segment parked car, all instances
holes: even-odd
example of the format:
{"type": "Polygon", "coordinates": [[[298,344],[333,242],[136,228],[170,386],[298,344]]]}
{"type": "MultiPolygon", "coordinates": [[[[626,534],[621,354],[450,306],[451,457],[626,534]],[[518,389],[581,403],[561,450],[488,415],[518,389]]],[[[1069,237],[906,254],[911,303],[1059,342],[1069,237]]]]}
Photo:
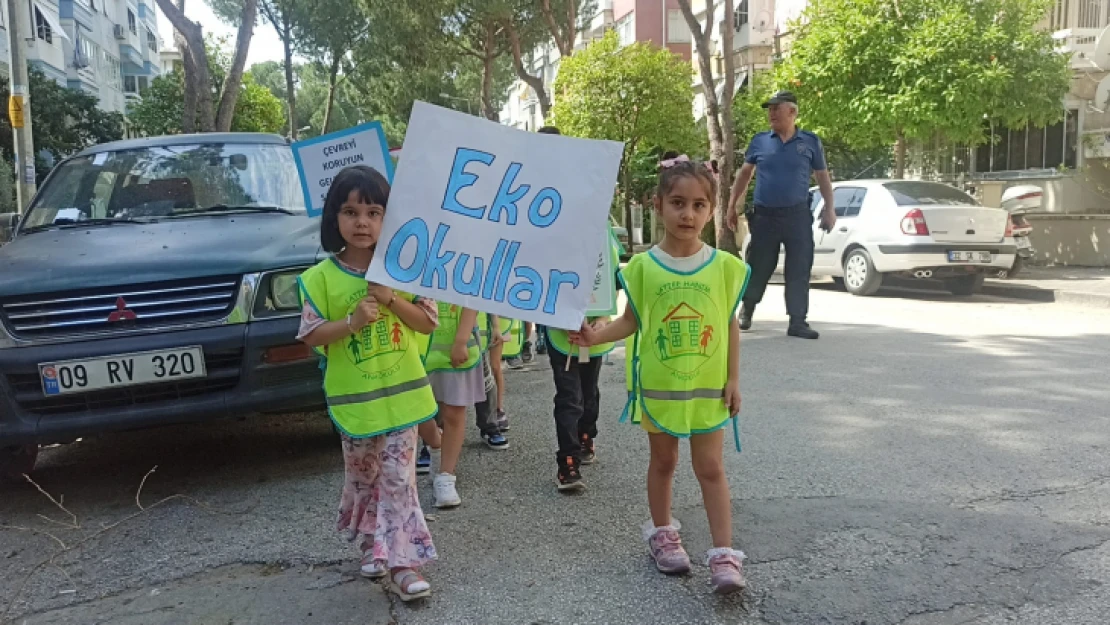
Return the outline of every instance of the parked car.
{"type": "MultiPolygon", "coordinates": [[[[828,276],[855,295],[867,296],[877,292],[887,276],[921,280],[940,280],[953,295],[971,295],[980,289],[986,276],[1012,267],[1017,248],[1008,226],[1009,218],[1006,210],[984,207],[965,192],[941,183],[903,180],[853,180],[833,183],[837,226],[828,234],[821,229],[819,219],[824,202],[817,188],[811,189],[811,211],[814,215],[813,233],[815,245],[813,277],[828,276]]],[[[778,273],[784,268],[781,253],[778,273]]]]}
{"type": "Polygon", "coordinates": [[[0,248],[0,441],[0,472],[25,472],[32,468],[39,446],[108,432],[258,413],[297,411],[324,406],[318,360],[295,340],[300,314],[295,277],[322,257],[317,222],[307,216],[291,149],[281,137],[257,134],[207,134],[121,141],[94,147],[60,163],[47,178],[14,232],[14,240],[0,248]]]}

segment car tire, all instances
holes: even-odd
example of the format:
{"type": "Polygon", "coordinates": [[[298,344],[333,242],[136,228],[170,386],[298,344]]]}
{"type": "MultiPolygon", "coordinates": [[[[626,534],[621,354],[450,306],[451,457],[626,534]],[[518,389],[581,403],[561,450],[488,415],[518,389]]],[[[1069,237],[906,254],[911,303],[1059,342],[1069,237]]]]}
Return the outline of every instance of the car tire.
{"type": "Polygon", "coordinates": [[[18,480],[22,475],[31,473],[36,463],[39,451],[39,445],[24,445],[0,448],[0,480],[18,480]]]}
{"type": "Polygon", "coordinates": [[[849,252],[844,261],[844,276],[843,283],[848,292],[857,296],[869,296],[874,294],[882,287],[883,275],[876,270],[868,252],[862,248],[858,248],[849,252]]]}
{"type": "Polygon", "coordinates": [[[985,277],[982,273],[945,280],[945,285],[947,290],[954,295],[959,296],[970,296],[981,292],[985,277]]]}

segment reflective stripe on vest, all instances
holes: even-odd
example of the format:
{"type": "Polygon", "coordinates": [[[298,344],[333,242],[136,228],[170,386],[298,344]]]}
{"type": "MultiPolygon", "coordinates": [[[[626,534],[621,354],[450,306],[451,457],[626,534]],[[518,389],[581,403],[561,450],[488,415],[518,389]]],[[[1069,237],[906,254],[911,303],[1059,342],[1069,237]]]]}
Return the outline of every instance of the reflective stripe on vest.
{"type": "MultiPolygon", "coordinates": [[[[324,386],[331,418],[342,432],[353,437],[375,436],[415,425],[434,416],[437,411],[437,405],[421,361],[423,339],[387,307],[379,307],[379,318],[355,334],[349,334],[326,347],[324,386]]],[[[309,302],[322,317],[330,321],[340,321],[347,317],[367,294],[367,283],[364,276],[349,272],[333,260],[329,259],[304,272],[299,279],[301,301],[309,302]]],[[[397,296],[412,301],[412,296],[398,291],[397,296]]]]}
{"type": "Polygon", "coordinates": [[[682,273],[671,270],[648,253],[636,255],[622,272],[622,279],[639,323],[638,333],[628,356],[630,398],[629,413],[636,419],[640,410],[662,431],[681,437],[713,431],[725,425],[731,416],[722,400],[728,377],[729,328],[747,281],[747,266],[734,256],[714,251],[708,261],[694,272],[682,273]]]}
{"type": "Polygon", "coordinates": [[[425,376],[415,380],[397,385],[363,393],[330,397],[327,398],[328,405],[334,407],[373,401],[377,399],[399,395],[410,391],[419,389],[430,385],[429,379],[425,376]]]}

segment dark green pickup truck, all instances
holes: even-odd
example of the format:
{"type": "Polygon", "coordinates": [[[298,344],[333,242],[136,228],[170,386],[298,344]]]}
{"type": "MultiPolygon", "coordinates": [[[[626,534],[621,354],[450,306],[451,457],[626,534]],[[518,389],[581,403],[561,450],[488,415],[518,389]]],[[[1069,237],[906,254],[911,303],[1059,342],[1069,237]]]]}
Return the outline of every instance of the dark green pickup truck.
{"type": "Polygon", "coordinates": [[[248,134],[209,134],[132,140],[96,146],[62,162],[50,174],[0,252],[0,474],[30,471],[40,446],[108,432],[256,413],[283,412],[324,406],[317,359],[295,340],[300,316],[295,277],[323,257],[318,240],[318,223],[307,216],[290,146],[279,136],[248,134]]]}

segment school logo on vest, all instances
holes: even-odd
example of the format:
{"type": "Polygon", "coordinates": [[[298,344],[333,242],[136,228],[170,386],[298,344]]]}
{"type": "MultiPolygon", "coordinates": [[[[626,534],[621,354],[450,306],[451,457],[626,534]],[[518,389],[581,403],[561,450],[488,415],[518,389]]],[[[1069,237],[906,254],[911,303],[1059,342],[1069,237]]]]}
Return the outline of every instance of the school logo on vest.
{"type": "Polygon", "coordinates": [[[716,328],[713,321],[720,318],[718,308],[702,284],[678,283],[664,286],[653,304],[650,313],[653,336],[644,337],[644,349],[649,346],[658,362],[682,378],[694,375],[713,357],[727,333],[727,328],[716,328]]]}
{"type": "MultiPolygon", "coordinates": [[[[388,375],[396,369],[408,348],[409,338],[397,317],[380,308],[382,314],[377,321],[366,326],[359,332],[346,339],[344,350],[352,364],[365,373],[381,377],[388,375]]],[[[352,313],[361,297],[351,302],[348,307],[348,313],[352,313]]]]}

